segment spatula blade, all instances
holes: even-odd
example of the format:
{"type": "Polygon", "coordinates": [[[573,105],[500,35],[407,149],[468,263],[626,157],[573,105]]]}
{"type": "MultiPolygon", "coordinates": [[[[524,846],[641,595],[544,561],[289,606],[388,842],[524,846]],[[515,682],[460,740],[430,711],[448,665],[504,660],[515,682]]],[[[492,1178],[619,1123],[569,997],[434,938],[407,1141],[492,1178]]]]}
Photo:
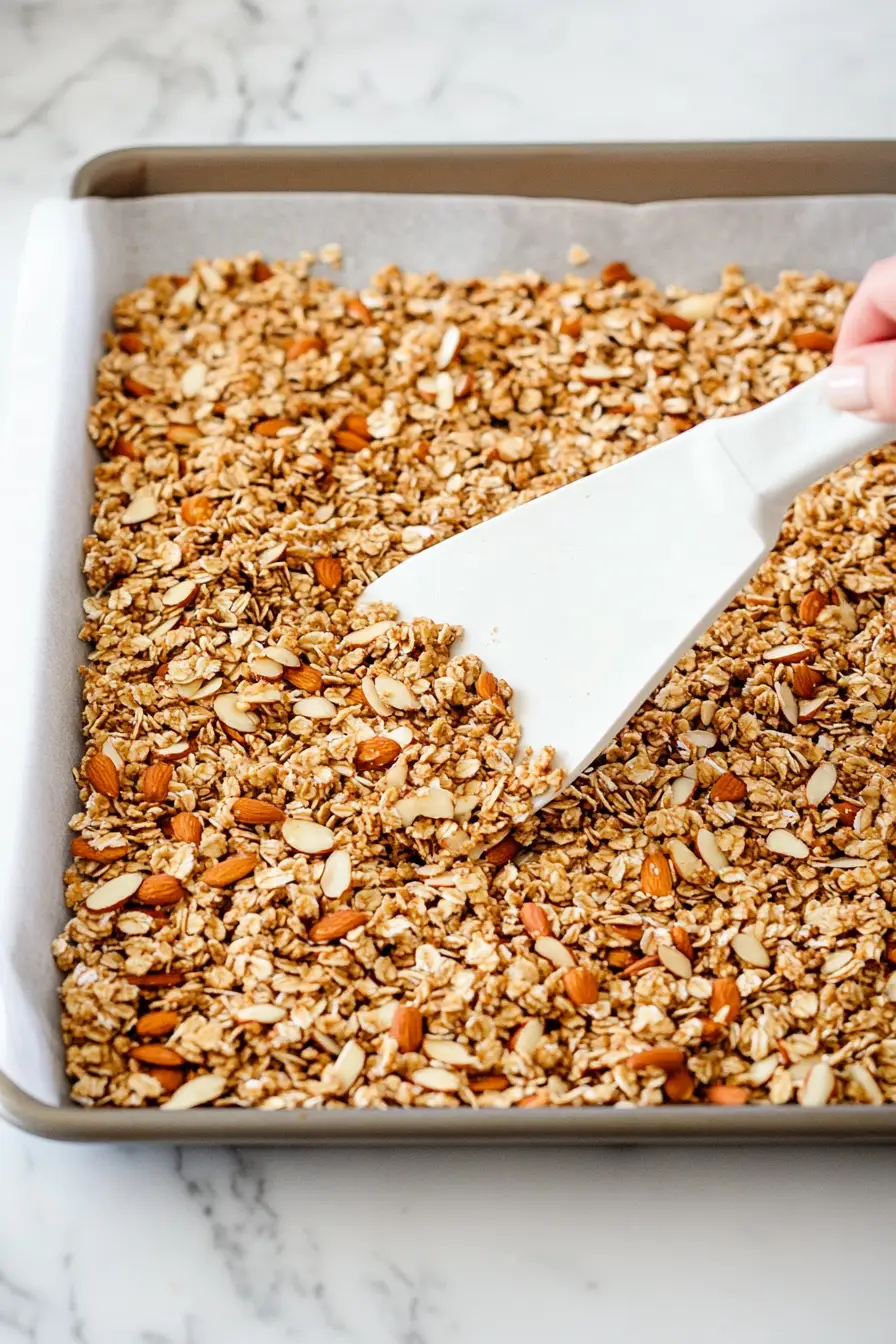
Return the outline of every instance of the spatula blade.
{"type": "Polygon", "coordinates": [[[393,603],[405,619],[421,615],[464,627],[461,651],[480,654],[487,667],[514,687],[513,710],[531,747],[552,746],[569,782],[589,764],[742,586],[771,548],[777,528],[768,536],[755,493],[722,450],[712,424],[706,423],[660,446],[479,525],[411,558],[372,584],[364,599],[393,603]]]}

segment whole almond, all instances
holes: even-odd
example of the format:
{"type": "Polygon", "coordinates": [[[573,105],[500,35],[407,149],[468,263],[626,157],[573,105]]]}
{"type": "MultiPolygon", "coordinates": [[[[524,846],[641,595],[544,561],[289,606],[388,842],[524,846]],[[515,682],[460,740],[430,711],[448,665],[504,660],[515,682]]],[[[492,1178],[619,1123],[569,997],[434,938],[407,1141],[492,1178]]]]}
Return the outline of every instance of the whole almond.
{"type": "Polygon", "coordinates": [[[173,1011],[158,1010],[144,1014],[137,1019],[136,1028],[138,1035],[149,1037],[157,1037],[169,1035],[177,1025],[180,1019],[179,1014],[173,1011]]]}
{"type": "Polygon", "coordinates": [[[607,955],[607,962],[610,967],[615,970],[623,970],[629,967],[632,963],[634,959],[633,953],[629,949],[614,948],[609,951],[607,955]]]}
{"type": "Polygon", "coordinates": [[[476,690],[481,699],[489,699],[497,694],[499,689],[498,679],[490,671],[484,670],[479,675],[476,682],[476,690]]]}
{"type": "Polygon", "coordinates": [[[180,510],[183,521],[189,525],[198,525],[206,522],[212,517],[214,510],[214,503],[208,495],[199,494],[187,498],[182,501],[180,510]]]}
{"type": "Polygon", "coordinates": [[[423,1021],[422,1016],[416,1007],[402,1005],[397,1008],[393,1017],[389,1030],[397,1045],[400,1052],[406,1053],[419,1051],[423,1037],[423,1021]]]}
{"type": "Polygon", "coordinates": [[[472,1092],[479,1093],[502,1091],[508,1087],[508,1080],[504,1075],[494,1074],[484,1074],[470,1078],[468,1084],[472,1092]]]}
{"type": "Polygon", "coordinates": [[[657,851],[647,855],[643,861],[640,875],[641,889],[645,894],[660,897],[670,895],[673,888],[671,868],[664,854],[657,851]]]}
{"type": "Polygon", "coordinates": [[[372,313],[360,298],[352,298],[346,303],[345,308],[346,315],[365,325],[371,325],[373,321],[372,313]]]}
{"type": "Polygon", "coordinates": [[[71,850],[73,857],[96,862],[111,862],[126,856],[128,852],[128,845],[112,846],[99,848],[92,845],[81,837],[73,837],[71,844],[71,850]]]}
{"type": "Polygon", "coordinates": [[[143,880],[136,894],[136,899],[143,904],[162,906],[167,906],[175,904],[182,899],[186,894],[182,884],[178,878],[167,874],[153,874],[143,880]]]}
{"type": "Polygon", "coordinates": [[[683,1068],[685,1064],[685,1054],[682,1049],[670,1046],[655,1046],[636,1053],[628,1057],[625,1061],[626,1066],[634,1071],[638,1071],[649,1068],[659,1068],[671,1074],[683,1068]]]}
{"type": "Polygon", "coordinates": [[[744,1087],[722,1084],[713,1084],[706,1089],[705,1097],[708,1104],[727,1106],[748,1104],[751,1096],[750,1090],[744,1087]]]}
{"type": "Polygon", "coordinates": [[[701,1029],[701,1040],[712,1043],[718,1043],[725,1038],[727,1031],[723,1025],[708,1017],[700,1017],[701,1029]]]}
{"type": "Polygon", "coordinates": [[[638,975],[647,970],[652,969],[660,965],[660,960],[658,956],[654,954],[650,954],[642,957],[630,963],[621,973],[622,978],[633,978],[638,975]]]}
{"type": "Polygon", "coordinates": [[[725,1011],[725,1024],[729,1025],[738,1017],[742,1003],[742,998],[735,979],[731,977],[720,977],[712,981],[711,992],[709,1004],[711,1014],[715,1017],[725,1011]]]}
{"type": "Polygon", "coordinates": [[[694,325],[694,322],[674,312],[667,310],[657,310],[655,313],[656,320],[661,323],[674,330],[685,332],[690,331],[694,325]]]}
{"type": "Polygon", "coordinates": [[[598,981],[592,972],[582,967],[572,967],[565,971],[563,978],[564,989],[568,998],[576,1005],[586,1005],[595,1003],[598,998],[598,981]]]}
{"type": "Polygon", "coordinates": [[[316,669],[309,666],[304,666],[297,668],[286,667],[283,674],[284,679],[291,685],[307,694],[314,695],[321,689],[323,682],[322,674],[316,669]]]}
{"type": "Polygon", "coordinates": [[[147,801],[154,802],[162,802],[167,798],[173,773],[173,765],[163,762],[155,762],[147,767],[144,773],[142,783],[142,792],[147,801]]]}
{"type": "Polygon", "coordinates": [[[634,279],[633,275],[626,263],[621,261],[616,261],[606,264],[600,273],[601,282],[606,286],[611,286],[617,283],[634,279]]]}
{"type": "Polygon", "coordinates": [[[236,854],[230,856],[206,869],[202,875],[202,879],[206,884],[215,888],[224,888],[238,881],[252,873],[258,864],[257,855],[236,854]]]}
{"type": "Polygon", "coordinates": [[[837,815],[839,820],[845,825],[852,826],[861,809],[859,804],[851,801],[842,801],[835,804],[833,809],[837,815]]]}
{"type": "Polygon", "coordinates": [[[807,330],[793,333],[791,340],[797,350],[809,350],[824,353],[829,353],[834,349],[835,339],[831,333],[818,330],[807,330]]]}
{"type": "Polygon", "coordinates": [[[508,835],[485,851],[483,858],[488,862],[498,867],[502,866],[513,859],[520,849],[519,843],[508,835]]]}
{"type": "Polygon", "coordinates": [[[248,797],[240,797],[233,801],[231,808],[232,814],[236,820],[243,824],[250,825],[267,825],[283,821],[286,815],[282,809],[269,802],[248,797]]]}
{"type": "Polygon", "coordinates": [[[343,577],[343,567],[341,561],[335,556],[325,556],[314,559],[313,568],[316,580],[323,587],[329,591],[335,591],[341,584],[343,577]]]}
{"type": "Polygon", "coordinates": [[[738,802],[743,800],[746,795],[746,787],[742,779],[729,772],[725,772],[716,779],[710,791],[709,795],[711,802],[738,802]]]}
{"type": "Polygon", "coordinates": [[[522,1098],[519,1102],[515,1103],[516,1108],[538,1108],[552,1105],[546,1094],[546,1089],[541,1089],[541,1091],[530,1094],[522,1098]]]}
{"type": "Polygon", "coordinates": [[[154,1066],[148,1066],[145,1071],[159,1082],[164,1092],[169,1093],[175,1091],[183,1081],[183,1074],[177,1069],[154,1066]]]}
{"type": "Polygon", "coordinates": [[[801,623],[813,625],[821,611],[828,605],[828,595],[814,588],[806,592],[799,605],[798,613],[801,623]]]}
{"type": "Polygon", "coordinates": [[[253,262],[251,274],[254,283],[262,283],[272,277],[274,273],[270,267],[261,259],[258,259],[253,262]]]}
{"type": "Polygon", "coordinates": [[[336,445],[346,451],[353,452],[358,452],[368,447],[368,439],[357,434],[347,429],[338,429],[333,436],[336,445]]]}
{"type": "Polygon", "coordinates": [[[551,924],[545,911],[542,906],[531,902],[524,902],[520,909],[520,916],[523,926],[532,937],[550,936],[552,932],[551,924]]]}
{"type": "Polygon", "coordinates": [[[367,922],[369,918],[368,913],[350,909],[344,909],[331,912],[325,915],[312,926],[308,935],[310,941],[317,943],[325,943],[335,941],[342,938],[349,932],[367,922]]]}
{"type": "Polygon", "coordinates": [[[126,396],[136,398],[153,394],[153,389],[140,381],[131,375],[126,375],[122,381],[122,388],[126,396]]]}
{"type": "Polygon", "coordinates": [[[185,843],[198,844],[202,836],[202,822],[195,813],[183,811],[175,814],[170,820],[170,829],[172,837],[185,843]]]}
{"type": "Polygon", "coordinates": [[[354,759],[356,767],[364,770],[385,769],[395,761],[400,754],[401,749],[398,743],[389,737],[375,736],[360,742],[357,747],[354,759]]]}
{"type": "Polygon", "coordinates": [[[120,791],[119,772],[113,761],[103,753],[98,753],[88,758],[84,766],[84,773],[89,783],[96,792],[113,799],[118,798],[120,791]]]}
{"type": "Polygon", "coordinates": [[[142,450],[132,441],[123,436],[118,436],[111,450],[111,456],[117,456],[124,457],[130,460],[137,461],[141,459],[143,455],[142,450]]]}
{"type": "Polygon", "coordinates": [[[130,1057],[140,1062],[161,1067],[176,1068],[185,1066],[186,1060],[175,1050],[167,1046],[150,1043],[145,1043],[137,1046],[130,1051],[130,1057]]]}
{"type": "Polygon", "coordinates": [[[286,347],[286,357],[288,361],[295,360],[309,353],[322,354],[326,352],[326,342],[318,334],[305,334],[292,340],[286,347]]]}
{"type": "Polygon", "coordinates": [[[668,1100],[674,1103],[681,1103],[691,1100],[694,1094],[695,1086],[693,1075],[686,1069],[682,1068],[669,1073],[664,1084],[663,1090],[668,1100]]]}
{"type": "Polygon", "coordinates": [[[673,946],[693,963],[694,957],[694,951],[691,939],[685,929],[679,925],[675,925],[670,928],[670,933],[673,946]]]}
{"type": "Polygon", "coordinates": [[[178,971],[152,972],[141,975],[129,975],[125,978],[131,984],[141,988],[167,988],[179,986],[184,983],[185,977],[184,972],[178,971]]]}
{"type": "Polygon", "coordinates": [[[356,435],[369,441],[372,437],[369,427],[367,416],[362,413],[350,413],[345,418],[342,424],[342,428],[356,435]]]}
{"type": "Polygon", "coordinates": [[[276,437],[281,430],[295,427],[291,420],[281,417],[262,419],[253,426],[253,433],[263,437],[276,437]]]}
{"type": "Polygon", "coordinates": [[[810,667],[806,664],[798,664],[793,666],[792,683],[794,692],[799,698],[804,699],[810,698],[814,693],[815,689],[822,681],[822,675],[815,669],[810,667]]]}
{"type": "Polygon", "coordinates": [[[144,342],[140,336],[134,332],[124,332],[119,337],[119,346],[125,353],[134,354],[144,351],[146,347],[144,342]]]}

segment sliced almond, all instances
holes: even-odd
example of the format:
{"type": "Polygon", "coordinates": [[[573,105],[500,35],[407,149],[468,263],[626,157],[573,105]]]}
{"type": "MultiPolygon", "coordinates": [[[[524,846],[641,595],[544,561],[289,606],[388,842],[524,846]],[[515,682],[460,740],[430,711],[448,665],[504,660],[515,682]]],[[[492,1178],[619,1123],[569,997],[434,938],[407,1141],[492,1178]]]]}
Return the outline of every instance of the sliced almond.
{"type": "Polygon", "coordinates": [[[684,776],[680,776],[672,780],[670,787],[671,801],[674,806],[682,806],[688,803],[693,796],[696,789],[696,780],[684,776]]]}
{"type": "Polygon", "coordinates": [[[409,826],[420,817],[435,819],[451,819],[454,815],[454,798],[451,793],[437,786],[432,786],[426,793],[412,795],[395,803],[395,810],[405,827],[409,826]]]}
{"type": "Polygon", "coordinates": [[[152,519],[159,512],[160,506],[158,498],[154,490],[145,489],[136,493],[122,515],[120,522],[125,525],[136,525],[152,519]]]}
{"type": "Polygon", "coordinates": [[[200,585],[191,579],[185,579],[166,589],[162,596],[162,602],[164,606],[172,608],[184,608],[194,601],[199,592],[200,585]]]}
{"type": "Polygon", "coordinates": [[[512,1049],[522,1055],[532,1055],[544,1037],[544,1028],[541,1022],[535,1018],[530,1018],[522,1026],[515,1035],[512,1045],[512,1049]]]}
{"type": "Polygon", "coordinates": [[[808,845],[791,832],[785,829],[773,829],[766,838],[766,846],[772,852],[789,858],[800,859],[808,857],[810,850],[808,845]]]}
{"type": "Polygon", "coordinates": [[[815,718],[818,713],[828,701],[828,696],[824,695],[810,700],[803,700],[799,702],[799,722],[808,722],[815,718]]]}
{"type": "Polygon", "coordinates": [[[791,664],[805,661],[814,655],[815,650],[809,646],[801,644],[787,644],[775,646],[765,651],[763,655],[764,660],[780,664],[791,664]]]}
{"type": "Polygon", "coordinates": [[[407,781],[409,767],[407,761],[404,757],[400,757],[384,774],[383,779],[386,787],[397,790],[404,787],[407,781]]]}
{"type": "Polygon", "coordinates": [[[468,1067],[476,1065],[476,1061],[464,1045],[451,1039],[429,1036],[423,1038],[422,1051],[427,1057],[437,1062],[462,1067],[468,1067]]]}
{"type": "Polygon", "coordinates": [[[176,762],[184,759],[190,754],[193,749],[192,744],[188,741],[178,741],[155,749],[155,754],[160,760],[171,762],[176,762]]]}
{"type": "Polygon", "coordinates": [[[711,750],[718,742],[717,734],[707,729],[691,729],[682,733],[679,740],[689,747],[700,750],[711,750]]]}
{"type": "Polygon", "coordinates": [[[758,938],[750,932],[740,932],[732,938],[730,946],[735,955],[744,963],[763,969],[769,968],[771,962],[768,952],[758,938]]]}
{"type": "Polygon", "coordinates": [[[364,647],[374,642],[395,625],[395,621],[379,621],[360,630],[350,632],[341,642],[343,647],[364,647]]]}
{"type": "Polygon", "coordinates": [[[248,664],[249,670],[253,676],[263,680],[273,681],[282,677],[284,669],[282,662],[262,655],[251,658],[248,664]]]}
{"type": "Polygon", "coordinates": [[[750,1067],[749,1076],[751,1083],[756,1086],[764,1086],[778,1069],[780,1061],[776,1054],[772,1054],[755,1063],[750,1067]]]}
{"type": "Polygon", "coordinates": [[[827,1062],[822,1060],[812,1065],[805,1077],[799,1096],[799,1104],[805,1106],[822,1106],[827,1104],[833,1094],[835,1083],[835,1077],[833,1069],[827,1062]]]}
{"type": "Polygon", "coordinates": [[[286,1015],[286,1009],[278,1005],[269,1003],[247,1005],[236,1010],[233,1015],[235,1020],[241,1022],[254,1022],[264,1024],[273,1024],[283,1019],[286,1015]]]}
{"type": "Polygon", "coordinates": [[[226,1080],[215,1074],[196,1075],[179,1087],[168,1100],[162,1103],[160,1109],[173,1110],[185,1110],[209,1104],[221,1096],[226,1087],[226,1080]]]}
{"type": "Polygon", "coordinates": [[[846,1066],[847,1076],[863,1095],[867,1103],[875,1105],[884,1105],[884,1096],[876,1081],[866,1066],[860,1062],[853,1062],[846,1066]]]}
{"type": "Polygon", "coordinates": [[[258,563],[260,567],[264,568],[272,565],[282,559],[286,552],[287,546],[285,542],[281,542],[272,545],[264,549],[258,556],[258,563]]]}
{"type": "Polygon", "coordinates": [[[281,832],[284,842],[298,852],[306,854],[328,854],[333,848],[335,841],[335,834],[329,827],[309,820],[289,818],[282,825],[281,832]]]}
{"type": "Polygon", "coordinates": [[[262,652],[262,657],[273,661],[286,668],[297,668],[301,666],[301,658],[294,652],[280,645],[265,646],[262,652]]]}
{"type": "Polygon", "coordinates": [[[84,903],[85,908],[95,913],[100,913],[119,908],[135,895],[145,877],[144,873],[128,872],[117,876],[95,887],[87,897],[84,903]]]}
{"type": "Polygon", "coordinates": [[[675,314],[691,323],[711,318],[715,313],[721,297],[718,292],[708,292],[691,294],[673,304],[675,314]]]}
{"type": "Polygon", "coordinates": [[[665,944],[657,944],[657,953],[662,964],[673,974],[684,979],[689,979],[693,973],[691,960],[675,947],[665,944]]]}
{"type": "Polygon", "coordinates": [[[698,851],[705,864],[717,873],[723,873],[731,866],[712,833],[706,829],[699,829],[696,842],[698,851]]]}
{"type": "Polygon", "coordinates": [[[389,707],[399,710],[411,710],[419,708],[420,702],[416,695],[402,682],[390,676],[382,675],[376,677],[374,683],[376,691],[383,702],[389,707]]]}
{"type": "Polygon", "coordinates": [[[852,949],[836,949],[825,958],[820,969],[820,973],[824,978],[829,979],[839,975],[856,960],[852,949]]]}
{"type": "Polygon", "coordinates": [[[361,1074],[365,1065],[366,1057],[364,1051],[356,1041],[350,1039],[343,1046],[333,1065],[333,1074],[340,1091],[344,1093],[349,1090],[361,1074]]]}
{"type": "Polygon", "coordinates": [[[338,712],[337,706],[333,702],[322,696],[310,696],[298,699],[294,703],[294,711],[301,716],[313,720],[324,720],[334,718],[338,712]]]}
{"type": "MultiPolygon", "coordinates": [[[[239,692],[237,702],[237,708],[243,712],[255,706],[280,702],[281,692],[274,684],[269,682],[257,684],[239,692]]],[[[205,698],[201,695],[195,698],[205,698]]]]}
{"type": "Polygon", "coordinates": [[[251,733],[257,728],[259,721],[258,716],[251,712],[243,710],[237,706],[239,698],[235,693],[228,693],[216,696],[213,707],[216,715],[225,726],[239,733],[251,733]]]}
{"type": "Polygon", "coordinates": [[[444,1068],[433,1066],[420,1068],[411,1073],[410,1078],[413,1083],[429,1091],[442,1092],[455,1092],[460,1088],[461,1080],[457,1075],[444,1068]]]}
{"type": "Polygon", "coordinates": [[[461,333],[457,325],[449,325],[443,335],[436,356],[435,362],[437,370],[445,370],[453,360],[459,346],[461,333]]]}
{"type": "Polygon", "coordinates": [[[352,864],[351,857],[347,850],[339,849],[331,851],[325,862],[320,884],[323,895],[331,899],[336,899],[347,893],[351,887],[352,881],[352,864]]]}
{"type": "Polygon", "coordinates": [[[364,697],[368,705],[380,718],[388,718],[388,707],[377,691],[374,677],[367,676],[362,679],[361,688],[364,697]]]}
{"type": "Polygon", "coordinates": [[[536,953],[552,963],[557,969],[565,969],[573,967],[575,963],[574,957],[567,947],[557,939],[551,936],[542,936],[535,939],[534,948],[536,953]]]}
{"type": "Polygon", "coordinates": [[[775,691],[781,711],[787,721],[794,726],[798,724],[800,715],[796,699],[792,690],[788,683],[782,681],[775,684],[775,691]]]}
{"type": "Polygon", "coordinates": [[[681,877],[685,880],[691,880],[700,869],[700,862],[686,844],[674,837],[668,843],[669,853],[673,864],[681,877]]]}
{"type": "Polygon", "coordinates": [[[806,786],[806,799],[808,805],[817,807],[826,799],[833,789],[837,780],[837,769],[831,762],[822,762],[808,779],[806,786]]]}

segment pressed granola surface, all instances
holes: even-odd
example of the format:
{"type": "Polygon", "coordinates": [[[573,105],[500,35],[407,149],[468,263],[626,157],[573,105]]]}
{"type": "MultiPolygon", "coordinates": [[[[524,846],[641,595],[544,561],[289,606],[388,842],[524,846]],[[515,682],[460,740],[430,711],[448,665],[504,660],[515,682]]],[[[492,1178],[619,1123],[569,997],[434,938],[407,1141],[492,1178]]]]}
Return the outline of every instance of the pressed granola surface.
{"type": "MultiPolygon", "coordinates": [[[[355,606],[368,581],[425,545],[639,451],[707,416],[743,412],[823,367],[851,287],[791,272],[766,292],[729,267],[713,296],[658,289],[620,263],[554,283],[531,273],[460,282],[384,269],[359,296],[316,274],[309,254],[290,265],[250,257],[196,264],[187,276],[158,276],[118,301],[89,428],[99,451],[94,532],[85,543],[85,757],[76,775],[82,798],[65,894],[73,916],[53,948],[63,975],[63,1022],[73,1097],[83,1105],[462,1106],[878,1101],[896,1098],[894,926],[888,844],[894,825],[896,622],[890,518],[896,458],[888,449],[832,476],[798,500],[773,557],[588,772],[533,819],[530,802],[556,779],[548,750],[519,757],[509,688],[473,657],[453,657],[454,630],[355,606]]],[[[666,524],[700,528],[700,515],[666,524]]]]}

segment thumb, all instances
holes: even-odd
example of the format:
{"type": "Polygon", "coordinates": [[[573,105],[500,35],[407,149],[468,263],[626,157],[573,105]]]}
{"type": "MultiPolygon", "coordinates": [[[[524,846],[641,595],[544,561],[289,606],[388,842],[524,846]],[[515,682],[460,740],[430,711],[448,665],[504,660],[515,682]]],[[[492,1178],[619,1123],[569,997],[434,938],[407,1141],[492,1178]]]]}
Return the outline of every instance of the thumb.
{"type": "Polygon", "coordinates": [[[873,419],[896,422],[896,341],[882,341],[852,349],[843,359],[832,364],[828,377],[828,394],[830,402],[836,409],[858,413],[868,413],[873,419]]]}

